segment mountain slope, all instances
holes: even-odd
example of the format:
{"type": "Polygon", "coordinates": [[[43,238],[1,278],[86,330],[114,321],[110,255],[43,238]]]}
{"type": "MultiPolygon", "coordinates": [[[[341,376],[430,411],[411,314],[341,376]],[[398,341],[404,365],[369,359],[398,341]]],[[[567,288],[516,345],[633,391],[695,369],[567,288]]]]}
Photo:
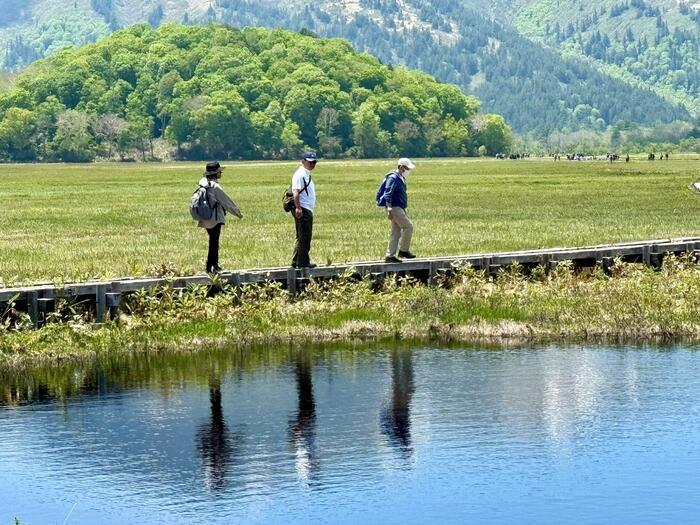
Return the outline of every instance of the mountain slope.
{"type": "Polygon", "coordinates": [[[375,55],[385,62],[421,69],[446,82],[457,83],[464,91],[480,98],[485,111],[503,114],[517,131],[543,137],[554,131],[585,129],[603,130],[609,126],[628,122],[649,126],[659,122],[690,119],[687,110],[664,99],[640,80],[635,88],[624,80],[614,79],[583,61],[561,57],[558,50],[549,49],[519,34],[507,23],[500,23],[494,19],[510,20],[503,13],[511,13],[521,28],[534,8],[558,1],[502,0],[487,3],[480,0],[442,0],[436,3],[425,0],[322,0],[315,2],[304,0],[190,0],[176,1],[138,0],[74,0],[68,8],[60,0],[9,0],[23,6],[22,13],[9,16],[0,29],[0,43],[6,42],[5,67],[18,67],[69,43],[78,45],[108,34],[112,29],[145,19],[155,26],[169,20],[197,23],[216,21],[238,26],[255,25],[299,30],[305,27],[323,36],[339,36],[347,39],[357,48],[375,55]]]}
{"type": "Polygon", "coordinates": [[[566,54],[586,57],[599,65],[602,70],[636,85],[646,86],[670,99],[681,102],[694,113],[700,113],[700,2],[669,0],[532,0],[525,6],[520,6],[514,21],[515,26],[525,35],[540,40],[566,54]]]}

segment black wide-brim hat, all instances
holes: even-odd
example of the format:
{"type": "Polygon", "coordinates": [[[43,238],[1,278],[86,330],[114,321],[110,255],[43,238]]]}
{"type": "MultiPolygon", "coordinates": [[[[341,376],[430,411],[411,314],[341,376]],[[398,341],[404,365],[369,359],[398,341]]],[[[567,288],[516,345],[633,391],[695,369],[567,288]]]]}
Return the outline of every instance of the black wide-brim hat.
{"type": "Polygon", "coordinates": [[[222,167],[218,161],[214,161],[216,162],[210,162],[206,164],[206,170],[203,175],[211,175],[216,174],[221,170],[225,169],[226,168],[222,167]]]}

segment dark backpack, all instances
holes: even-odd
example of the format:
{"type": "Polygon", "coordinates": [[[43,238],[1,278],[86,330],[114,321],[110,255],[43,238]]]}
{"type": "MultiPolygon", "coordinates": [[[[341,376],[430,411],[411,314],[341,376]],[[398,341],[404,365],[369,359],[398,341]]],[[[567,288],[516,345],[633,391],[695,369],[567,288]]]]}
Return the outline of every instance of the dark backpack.
{"type": "Polygon", "coordinates": [[[209,193],[209,187],[199,185],[197,189],[193,193],[190,202],[190,211],[194,220],[210,220],[216,218],[216,205],[211,204],[209,193]]]}
{"type": "Polygon", "coordinates": [[[375,201],[376,205],[382,207],[386,206],[386,200],[384,196],[386,191],[386,187],[388,180],[392,175],[396,175],[396,171],[391,171],[385,175],[380,185],[376,194],[375,201]]]}
{"type": "MultiPolygon", "coordinates": [[[[291,184],[285,191],[283,195],[282,207],[284,211],[288,213],[293,211],[295,209],[295,205],[292,187],[291,184]]],[[[311,176],[309,175],[308,179],[305,184],[301,191],[304,192],[304,191],[308,194],[308,187],[311,181],[311,176]]]]}

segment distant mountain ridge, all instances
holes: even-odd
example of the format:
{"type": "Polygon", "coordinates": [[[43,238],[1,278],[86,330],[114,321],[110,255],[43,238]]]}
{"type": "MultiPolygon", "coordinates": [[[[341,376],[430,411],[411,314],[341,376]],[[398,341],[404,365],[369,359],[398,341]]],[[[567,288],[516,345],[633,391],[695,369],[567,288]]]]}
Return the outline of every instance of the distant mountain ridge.
{"type": "MultiPolygon", "coordinates": [[[[304,28],[324,36],[339,36],[348,39],[357,49],[369,52],[387,63],[398,63],[430,73],[442,81],[454,83],[481,99],[484,111],[502,114],[517,132],[545,137],[554,132],[587,129],[601,131],[611,126],[634,124],[646,126],[678,120],[690,120],[697,103],[690,88],[682,93],[677,87],[680,77],[673,86],[655,84],[645,72],[636,74],[618,64],[597,58],[585,52],[578,52],[568,42],[576,40],[576,33],[564,39],[556,36],[556,19],[562,12],[577,20],[589,11],[610,13],[614,4],[642,2],[646,0],[591,0],[585,3],[579,0],[443,0],[434,3],[427,0],[277,0],[69,0],[69,5],[59,0],[9,0],[0,19],[0,44],[5,50],[4,58],[0,51],[0,63],[6,68],[17,68],[66,45],[81,45],[111,33],[114,29],[143,20],[156,27],[166,21],[193,23],[222,22],[237,26],[279,27],[298,31],[304,28]]],[[[691,72],[687,81],[693,87],[695,80],[691,72]]]]}
{"type": "Polygon", "coordinates": [[[539,40],[567,55],[585,57],[596,63],[605,72],[634,84],[648,87],[668,98],[679,102],[695,114],[700,113],[700,2],[695,0],[548,0],[532,0],[519,8],[513,24],[524,34],[539,40]]]}

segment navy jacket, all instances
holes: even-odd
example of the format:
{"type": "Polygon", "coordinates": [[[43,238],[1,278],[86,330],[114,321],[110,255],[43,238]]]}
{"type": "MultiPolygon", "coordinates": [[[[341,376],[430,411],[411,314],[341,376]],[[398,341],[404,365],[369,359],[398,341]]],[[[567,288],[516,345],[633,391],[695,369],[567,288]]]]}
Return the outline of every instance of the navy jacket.
{"type": "Polygon", "coordinates": [[[384,197],[387,207],[394,207],[406,209],[408,204],[407,187],[404,179],[397,173],[389,175],[386,183],[384,197]]]}

